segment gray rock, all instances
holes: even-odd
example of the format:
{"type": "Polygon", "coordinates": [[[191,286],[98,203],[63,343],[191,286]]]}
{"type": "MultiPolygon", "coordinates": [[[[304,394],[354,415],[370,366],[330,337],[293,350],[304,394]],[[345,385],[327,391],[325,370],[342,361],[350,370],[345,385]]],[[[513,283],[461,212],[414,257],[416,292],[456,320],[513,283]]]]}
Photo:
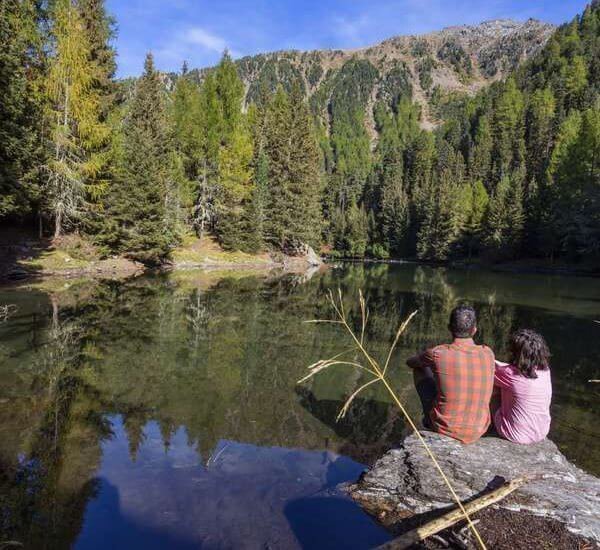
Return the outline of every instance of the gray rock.
{"type": "Polygon", "coordinates": [[[307,245],[307,247],[305,255],[305,259],[307,263],[311,266],[319,266],[323,264],[321,257],[316,253],[312,247],[307,245]]]}
{"type": "MultiPolygon", "coordinates": [[[[536,478],[520,489],[509,499],[496,505],[515,511],[524,511],[561,521],[571,532],[600,541],[600,479],[586,473],[569,462],[552,442],[547,440],[535,445],[519,445],[497,438],[484,438],[473,444],[466,446],[450,438],[429,432],[422,433],[460,498],[466,499],[503,481],[523,476],[532,476],[536,478]]],[[[389,451],[350,490],[352,497],[370,512],[376,514],[383,510],[396,512],[402,518],[453,505],[453,500],[447,487],[416,436],[412,435],[405,440],[400,448],[389,451]]]]}

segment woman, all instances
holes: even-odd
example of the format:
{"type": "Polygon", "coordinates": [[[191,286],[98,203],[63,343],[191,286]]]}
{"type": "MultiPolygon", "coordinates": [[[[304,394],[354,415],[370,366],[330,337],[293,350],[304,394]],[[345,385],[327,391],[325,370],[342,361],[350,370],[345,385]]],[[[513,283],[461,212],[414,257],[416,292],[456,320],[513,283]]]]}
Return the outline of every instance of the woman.
{"type": "Polygon", "coordinates": [[[549,365],[550,353],[544,338],[533,330],[522,329],[512,335],[510,345],[511,363],[496,362],[494,386],[499,389],[501,402],[493,417],[494,426],[499,435],[515,443],[528,444],[539,442],[547,436],[550,426],[550,408],[552,389],[549,365]]]}

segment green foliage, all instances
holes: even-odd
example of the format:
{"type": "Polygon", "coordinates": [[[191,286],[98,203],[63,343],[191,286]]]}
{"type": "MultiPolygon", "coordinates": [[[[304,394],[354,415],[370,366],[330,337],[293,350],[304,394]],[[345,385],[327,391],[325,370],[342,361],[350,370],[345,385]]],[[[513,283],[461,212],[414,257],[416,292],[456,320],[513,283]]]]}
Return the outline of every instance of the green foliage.
{"type": "Polygon", "coordinates": [[[432,70],[434,69],[436,65],[435,60],[431,56],[427,56],[417,62],[416,67],[418,72],[419,80],[421,86],[425,91],[429,91],[433,84],[432,70]]]}
{"type": "Polygon", "coordinates": [[[551,180],[551,195],[554,207],[551,222],[555,237],[560,243],[562,251],[576,255],[597,255],[600,251],[600,169],[600,107],[590,109],[582,113],[574,112],[566,119],[561,128],[550,164],[549,173],[551,180]]]}
{"type": "Polygon", "coordinates": [[[0,3],[0,103],[0,219],[9,216],[25,216],[31,211],[32,203],[37,201],[39,192],[38,183],[35,177],[36,166],[41,162],[39,147],[43,115],[43,103],[39,88],[42,76],[41,55],[41,34],[38,28],[39,12],[33,0],[6,0],[0,3]]]}
{"type": "Polygon", "coordinates": [[[438,164],[433,185],[426,190],[423,201],[423,218],[417,236],[417,254],[420,259],[442,261],[448,259],[460,237],[464,222],[470,206],[466,199],[464,176],[464,162],[460,154],[453,153],[446,144],[442,144],[438,160],[438,164]]]}
{"type": "Polygon", "coordinates": [[[52,153],[48,168],[46,195],[47,208],[54,219],[56,237],[61,236],[64,225],[73,225],[82,219],[83,211],[99,199],[106,189],[107,182],[99,178],[106,166],[106,148],[110,136],[108,125],[102,121],[101,101],[102,93],[97,84],[102,78],[100,66],[92,60],[92,45],[80,9],[69,0],[56,0],[52,7],[52,35],[53,54],[49,62],[49,71],[45,84],[48,103],[52,153]]]}
{"type": "Polygon", "coordinates": [[[497,258],[505,259],[514,257],[520,250],[524,220],[523,203],[523,190],[521,178],[517,175],[511,176],[504,176],[498,184],[490,200],[486,221],[486,230],[484,242],[490,254],[497,258]]]}
{"type": "Polygon", "coordinates": [[[106,200],[105,226],[101,235],[101,241],[111,249],[147,264],[156,264],[168,257],[170,248],[175,242],[175,222],[168,206],[176,192],[173,174],[176,165],[168,123],[165,93],[158,73],[154,67],[152,56],[149,54],[146,59],[144,73],[137,83],[135,93],[122,127],[121,150],[117,175],[106,200]]]}
{"type": "Polygon", "coordinates": [[[320,240],[321,218],[320,198],[321,192],[320,157],[309,110],[302,98],[300,89],[296,87],[290,96],[280,87],[267,106],[263,128],[264,152],[268,176],[264,224],[266,241],[282,249],[293,248],[302,242],[317,246],[320,240]]]}
{"type": "Polygon", "coordinates": [[[456,42],[450,40],[445,42],[437,53],[437,55],[440,60],[446,61],[453,65],[456,71],[464,78],[472,76],[473,69],[471,60],[469,56],[462,46],[456,42]]]}
{"type": "MultiPolygon", "coordinates": [[[[372,62],[374,50],[368,50],[369,59],[349,58],[344,52],[282,52],[233,60],[226,51],[217,68],[160,77],[149,60],[144,77],[115,83],[114,23],[101,0],[54,0],[45,4],[28,0],[7,0],[1,3],[0,38],[4,46],[0,55],[0,217],[23,219],[40,210],[53,217],[56,236],[68,229],[83,229],[103,243],[106,251],[125,253],[152,264],[164,260],[180,234],[211,232],[226,249],[255,252],[269,246],[296,251],[302,243],[332,245],[337,255],[407,256],[438,260],[481,254],[504,260],[526,255],[600,260],[598,157],[600,88],[600,6],[595,1],[582,15],[557,30],[540,53],[520,66],[507,78],[472,96],[433,87],[432,73],[439,59],[452,65],[464,82],[473,76],[472,60],[457,40],[446,40],[435,52],[426,40],[413,40],[414,70],[404,63],[380,57],[382,75],[372,62]],[[422,130],[421,106],[413,101],[413,71],[429,100],[427,119],[440,122],[434,130],[422,130]]],[[[489,51],[480,62],[480,69],[490,74],[513,65],[512,53],[506,60],[489,51]]]]}

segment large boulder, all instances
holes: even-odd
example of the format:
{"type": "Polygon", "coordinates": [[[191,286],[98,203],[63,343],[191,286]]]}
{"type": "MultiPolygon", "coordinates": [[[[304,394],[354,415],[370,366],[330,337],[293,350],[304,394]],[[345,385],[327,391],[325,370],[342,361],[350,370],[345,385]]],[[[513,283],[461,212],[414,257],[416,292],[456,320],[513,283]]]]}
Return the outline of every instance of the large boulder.
{"type": "MultiPolygon", "coordinates": [[[[466,446],[450,438],[430,432],[422,432],[423,436],[461,499],[467,499],[506,480],[529,475],[533,479],[509,498],[496,505],[516,512],[520,510],[560,521],[574,533],[600,541],[600,479],[586,473],[569,462],[552,442],[547,440],[535,445],[519,445],[497,438],[484,438],[473,444],[466,446]]],[[[453,500],[448,489],[416,435],[410,435],[399,448],[389,451],[350,489],[352,497],[371,513],[392,512],[398,517],[410,517],[453,505],[453,500]]]]}

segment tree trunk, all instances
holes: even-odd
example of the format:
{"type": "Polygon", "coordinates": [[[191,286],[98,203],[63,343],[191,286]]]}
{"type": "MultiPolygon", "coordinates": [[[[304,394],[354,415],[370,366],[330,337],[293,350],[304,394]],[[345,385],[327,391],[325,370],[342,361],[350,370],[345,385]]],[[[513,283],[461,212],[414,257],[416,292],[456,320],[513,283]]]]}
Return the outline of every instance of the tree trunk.
{"type": "Polygon", "coordinates": [[[54,239],[56,239],[60,237],[62,233],[62,212],[60,209],[56,214],[55,224],[54,239]]]}

